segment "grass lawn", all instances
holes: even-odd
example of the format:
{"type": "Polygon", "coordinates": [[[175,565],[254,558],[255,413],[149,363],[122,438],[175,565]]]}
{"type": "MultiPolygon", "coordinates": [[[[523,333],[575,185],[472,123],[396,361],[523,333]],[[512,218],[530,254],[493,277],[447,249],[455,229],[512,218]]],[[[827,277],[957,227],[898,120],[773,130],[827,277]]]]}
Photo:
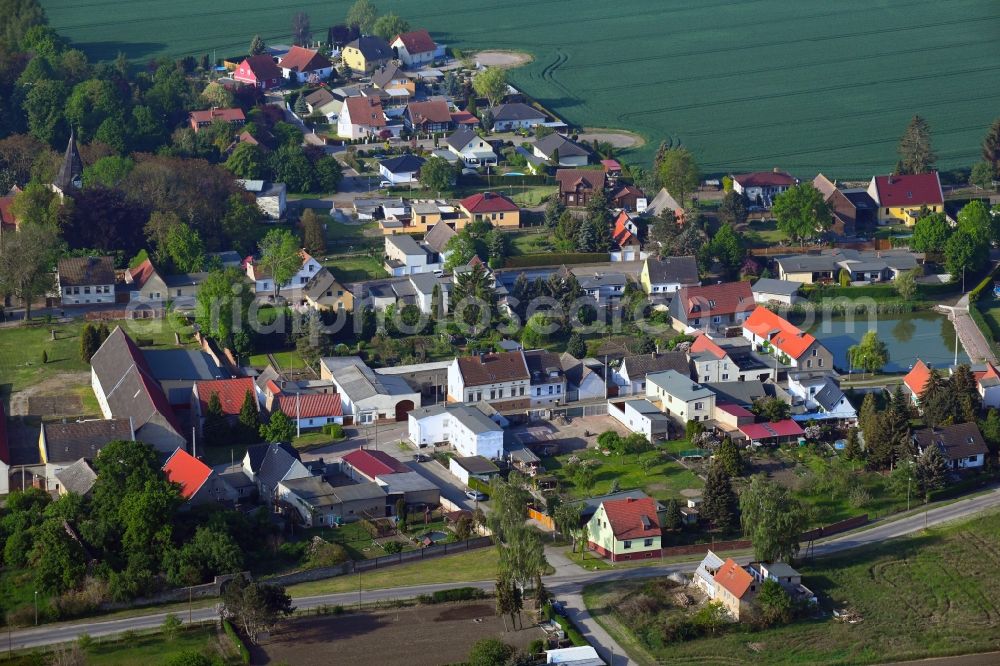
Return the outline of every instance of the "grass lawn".
{"type": "MultiPolygon", "coordinates": [[[[60,373],[89,371],[89,366],[79,356],[79,338],[84,322],[78,319],[68,323],[55,323],[47,324],[39,318],[26,326],[18,326],[0,329],[0,390],[6,390],[5,384],[9,384],[12,391],[18,391],[60,373]],[[42,364],[42,350],[48,355],[47,363],[42,364]],[[55,341],[50,335],[55,330],[55,341]]],[[[167,319],[142,322],[121,322],[126,331],[135,339],[153,340],[154,348],[162,346],[174,347],[174,332],[167,319]]],[[[85,407],[92,408],[97,407],[92,395],[85,399],[85,407]]],[[[109,328],[113,330],[116,322],[109,322],[109,328]]]]}
{"type": "Polygon", "coordinates": [[[698,476],[656,450],[637,455],[617,456],[605,456],[594,448],[569,454],[542,459],[546,470],[558,478],[561,490],[575,498],[594,496],[610,492],[613,483],[617,481],[621,489],[641,488],[649,495],[661,500],[680,499],[680,491],[684,489],[701,489],[704,483],[698,476]],[[571,454],[583,460],[597,460],[600,464],[595,469],[595,486],[587,492],[573,483],[573,471],[575,465],[566,463],[571,454]],[[652,466],[646,472],[641,468],[640,461],[653,460],[652,466]]]}
{"type": "Polygon", "coordinates": [[[201,447],[199,444],[199,458],[202,458],[204,462],[210,466],[233,463],[239,465],[246,453],[248,446],[238,444],[233,446],[217,446],[201,447]]]}
{"type": "Polygon", "coordinates": [[[369,221],[359,224],[347,224],[336,221],[328,215],[320,215],[320,221],[326,225],[326,235],[329,241],[337,246],[338,250],[345,249],[352,241],[356,244],[377,241],[382,238],[365,236],[366,231],[377,229],[378,223],[373,221],[369,221]]]}
{"type": "Polygon", "coordinates": [[[314,449],[324,447],[339,441],[332,436],[321,431],[315,431],[306,433],[300,436],[293,438],[292,444],[294,448],[302,452],[308,451],[314,449]]]}
{"type": "Polygon", "coordinates": [[[601,624],[615,636],[639,663],[719,663],[719,655],[725,655],[725,663],[776,664],[855,664],[882,663],[962,653],[977,653],[1000,649],[1000,581],[993,573],[1000,562],[1000,513],[993,512],[959,524],[933,529],[916,536],[898,539],[799,567],[805,583],[819,596],[824,615],[820,620],[805,620],[780,628],[749,634],[737,629],[718,637],[675,643],[648,650],[637,650],[639,638],[616,617],[617,602],[631,583],[585,587],[584,601],[601,624]],[[847,607],[862,615],[863,622],[851,625],[833,620],[827,611],[847,607]]]}
{"type": "Polygon", "coordinates": [[[382,547],[374,543],[372,537],[362,526],[360,522],[346,523],[338,528],[328,527],[315,527],[300,531],[299,537],[304,536],[308,540],[318,536],[327,541],[342,545],[353,560],[360,560],[383,556],[387,554],[382,547]]]}
{"type": "Polygon", "coordinates": [[[197,626],[197,627],[180,631],[174,640],[170,641],[160,634],[143,635],[135,638],[104,641],[99,641],[87,652],[87,664],[94,666],[118,664],[166,664],[181,653],[190,651],[221,656],[224,663],[238,663],[238,658],[230,641],[214,626],[197,626]],[[224,645],[225,654],[220,654],[219,649],[224,645]]]}
{"type": "MultiPolygon", "coordinates": [[[[272,352],[272,354],[283,371],[291,368],[304,368],[304,363],[297,351],[291,350],[286,351],[272,352]]],[[[266,367],[269,362],[267,354],[257,354],[250,357],[250,364],[255,367],[266,367]]]]}
{"type": "MultiPolygon", "coordinates": [[[[382,589],[424,584],[490,580],[494,578],[498,560],[496,548],[488,547],[450,555],[361,574],[361,588],[365,590],[382,589]]],[[[293,585],[287,588],[288,593],[295,597],[354,591],[358,590],[358,577],[353,575],[293,585]]]]}
{"type": "Polygon", "coordinates": [[[752,246],[762,246],[766,247],[789,241],[789,237],[784,232],[777,229],[776,221],[772,219],[764,221],[753,221],[748,223],[743,229],[744,236],[749,240],[752,246]]]}
{"type": "Polygon", "coordinates": [[[369,280],[389,277],[378,258],[360,255],[332,257],[324,264],[341,283],[369,280]]]}

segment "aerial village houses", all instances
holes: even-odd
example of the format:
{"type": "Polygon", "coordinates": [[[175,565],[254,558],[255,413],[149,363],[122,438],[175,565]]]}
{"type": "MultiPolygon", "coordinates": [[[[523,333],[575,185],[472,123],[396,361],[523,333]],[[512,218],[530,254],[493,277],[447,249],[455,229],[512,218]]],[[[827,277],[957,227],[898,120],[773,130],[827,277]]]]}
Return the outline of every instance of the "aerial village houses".
{"type": "Polygon", "coordinates": [[[736,193],[745,195],[749,201],[751,209],[770,209],[776,196],[794,186],[798,183],[797,179],[775,168],[773,171],[764,171],[741,174],[733,176],[733,189],[736,193]]]}
{"type": "Polygon", "coordinates": [[[349,97],[345,102],[338,120],[338,136],[350,139],[359,139],[378,136],[381,132],[386,130],[387,122],[380,98],[376,97],[349,97]]]}
{"type": "Polygon", "coordinates": [[[347,44],[342,51],[342,60],[352,71],[370,75],[376,68],[387,65],[394,57],[394,51],[385,40],[379,37],[365,35],[347,44]]]}
{"type": "Polygon", "coordinates": [[[419,172],[425,161],[424,159],[409,153],[379,161],[379,175],[392,186],[417,184],[419,180],[419,172]]]}
{"type": "Polygon", "coordinates": [[[626,497],[622,499],[603,501],[587,523],[588,547],[613,562],[661,557],[662,533],[655,500],[649,497],[641,498],[626,497]]]}
{"type": "Polygon", "coordinates": [[[758,585],[753,576],[729,557],[714,575],[714,600],[721,602],[732,617],[737,621],[751,611],[753,602],[756,597],[758,585]]]}
{"type": "Polygon", "coordinates": [[[310,278],[301,289],[300,307],[307,307],[319,312],[326,311],[349,311],[353,309],[354,301],[354,296],[348,289],[341,284],[327,268],[323,267],[310,278]]]}
{"type": "Polygon", "coordinates": [[[937,446],[951,470],[960,470],[982,468],[989,450],[976,423],[962,423],[938,427],[915,430],[912,436],[917,449],[921,454],[930,447],[937,446]]]}
{"type": "Polygon", "coordinates": [[[245,115],[242,109],[238,108],[214,108],[197,111],[192,111],[189,118],[191,128],[196,132],[211,125],[216,122],[224,122],[234,127],[242,127],[246,121],[245,115]]]}
{"type": "Polygon", "coordinates": [[[472,356],[457,357],[448,368],[448,402],[477,403],[485,399],[498,410],[527,408],[530,404],[530,376],[522,351],[496,353],[482,353],[472,356]]]}
{"type": "Polygon", "coordinates": [[[482,456],[489,459],[500,459],[503,455],[503,429],[475,406],[438,404],[433,406],[417,408],[408,414],[409,425],[408,431],[410,442],[421,448],[444,442],[449,442],[460,456],[482,456]]]}
{"type": "Polygon", "coordinates": [[[582,167],[588,164],[590,154],[586,149],[557,133],[552,133],[534,142],[532,146],[533,156],[545,160],[557,166],[564,167],[582,167]]]}
{"type": "Polygon", "coordinates": [[[187,507],[211,502],[228,503],[235,503],[238,498],[237,492],[213,469],[181,448],[177,448],[168,458],[162,469],[168,480],[179,485],[181,497],[187,500],[187,507]]]}
{"type": "Polygon", "coordinates": [[[615,221],[612,233],[612,239],[617,249],[610,253],[611,261],[615,262],[640,260],[646,258],[646,253],[642,252],[642,248],[638,233],[638,228],[628,212],[621,211],[615,221]]]}
{"type": "Polygon", "coordinates": [[[358,357],[324,357],[320,363],[321,378],[332,382],[341,398],[343,414],[353,419],[354,424],[365,425],[388,420],[398,422],[406,421],[408,413],[420,404],[420,393],[412,388],[404,379],[392,375],[376,373],[358,357]]]}
{"type": "Polygon", "coordinates": [[[496,165],[498,158],[491,145],[481,137],[470,126],[462,126],[448,137],[446,141],[449,151],[463,161],[466,166],[473,167],[484,165],[496,165]]]}
{"type": "Polygon", "coordinates": [[[794,368],[803,369],[833,369],[833,355],[814,336],[801,330],[777,314],[762,306],[757,306],[743,325],[743,334],[752,344],[771,350],[773,354],[787,357],[787,364],[794,368]]]}
{"type": "Polygon", "coordinates": [[[749,282],[734,282],[694,287],[685,287],[677,291],[669,306],[673,328],[683,333],[691,334],[697,331],[702,331],[710,335],[725,335],[730,329],[739,328],[756,306],[749,282]]]}
{"type": "Polygon", "coordinates": [[[259,413],[259,404],[257,399],[253,379],[249,377],[202,381],[195,382],[192,391],[191,404],[192,423],[198,430],[199,435],[203,435],[203,429],[205,418],[209,411],[209,406],[213,396],[218,396],[222,410],[222,414],[230,426],[234,425],[238,420],[242,407],[247,395],[251,396],[254,409],[259,413]]]}
{"type": "Polygon", "coordinates": [[[241,62],[233,73],[233,79],[238,82],[253,86],[265,91],[279,87],[283,81],[282,71],[275,62],[272,56],[266,54],[247,57],[241,62]]]}
{"type": "Polygon", "coordinates": [[[57,266],[57,282],[62,305],[111,304],[115,303],[115,272],[111,257],[70,257],[59,260],[57,266]]]}
{"type": "Polygon", "coordinates": [[[491,109],[494,122],[493,131],[510,131],[520,129],[530,129],[537,125],[543,124],[547,120],[545,114],[524,103],[516,102],[512,103],[501,104],[491,109]]]}
{"type": "Polygon", "coordinates": [[[678,291],[684,287],[694,287],[700,285],[697,262],[694,256],[677,256],[673,257],[646,257],[640,272],[639,281],[646,293],[651,295],[662,294],[671,294],[678,291]]]}
{"type": "Polygon", "coordinates": [[[408,103],[404,116],[404,122],[407,128],[413,131],[425,133],[445,132],[451,129],[452,122],[451,114],[447,103],[443,100],[430,100],[418,102],[412,101],[408,103]]]}
{"type": "Polygon", "coordinates": [[[873,176],[867,191],[878,207],[878,222],[883,224],[896,220],[902,221],[908,226],[914,226],[924,207],[930,213],[939,213],[944,211],[944,200],[938,172],[920,174],[892,174],[885,176],[873,176]]]}
{"type": "Polygon", "coordinates": [[[585,207],[595,193],[604,191],[606,187],[606,176],[604,172],[600,171],[580,169],[559,169],[555,175],[559,188],[559,197],[563,205],[569,207],[585,207]]]}
{"type": "Polygon", "coordinates": [[[438,57],[438,53],[444,50],[434,42],[427,30],[422,29],[403,33],[396,36],[389,45],[395,51],[397,58],[408,68],[420,67],[431,63],[438,57]]]}
{"type": "Polygon", "coordinates": [[[285,78],[301,83],[312,81],[319,81],[327,79],[333,71],[333,65],[327,57],[315,50],[310,49],[295,45],[279,61],[279,65],[285,78]]]}
{"type": "Polygon", "coordinates": [[[516,204],[504,195],[491,192],[481,192],[460,200],[459,207],[469,221],[488,221],[495,227],[513,229],[520,228],[520,209],[516,204]]]}
{"type": "Polygon", "coordinates": [[[673,370],[647,375],[647,398],[653,402],[658,402],[663,412],[681,426],[690,421],[708,421],[714,413],[716,393],[692,380],[689,376],[673,370]]]}
{"type": "Polygon", "coordinates": [[[62,423],[58,422],[40,423],[38,441],[39,461],[44,467],[44,474],[47,488],[56,490],[61,493],[66,489],[64,483],[60,481],[61,472],[82,459],[93,461],[104,447],[114,440],[131,441],[135,440],[131,420],[127,418],[118,419],[94,419],[62,423]]]}

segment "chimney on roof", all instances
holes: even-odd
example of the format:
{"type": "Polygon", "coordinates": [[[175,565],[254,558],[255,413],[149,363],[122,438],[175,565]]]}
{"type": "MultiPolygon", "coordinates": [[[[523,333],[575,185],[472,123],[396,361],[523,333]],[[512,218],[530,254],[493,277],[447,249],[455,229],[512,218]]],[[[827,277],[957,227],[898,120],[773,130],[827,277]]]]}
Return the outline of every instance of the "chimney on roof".
{"type": "Polygon", "coordinates": [[[773,173],[778,174],[776,173],[780,173],[780,171],[778,167],[773,167],[773,173]]]}
{"type": "Polygon", "coordinates": [[[636,498],[632,497],[625,498],[627,503],[631,503],[637,501],[636,498]]]}

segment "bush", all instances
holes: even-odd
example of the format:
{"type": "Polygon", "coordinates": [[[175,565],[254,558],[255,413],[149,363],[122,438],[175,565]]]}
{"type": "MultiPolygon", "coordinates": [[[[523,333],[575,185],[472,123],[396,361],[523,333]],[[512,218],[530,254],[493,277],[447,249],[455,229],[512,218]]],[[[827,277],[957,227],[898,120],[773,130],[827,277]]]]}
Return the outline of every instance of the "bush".
{"type": "Polygon", "coordinates": [[[389,554],[395,554],[401,552],[403,549],[403,544],[397,541],[390,541],[382,544],[384,550],[389,554]]]}
{"type": "Polygon", "coordinates": [[[462,587],[437,591],[430,595],[421,595],[417,598],[420,604],[435,604],[459,601],[476,600],[486,598],[486,594],[482,589],[471,587],[462,587]]]}
{"type": "Polygon", "coordinates": [[[508,268],[531,267],[566,264],[566,265],[586,263],[607,263],[610,259],[608,253],[594,252],[596,253],[552,253],[536,255],[526,255],[507,257],[504,266],[508,268]]]}
{"type": "Polygon", "coordinates": [[[307,568],[320,568],[333,566],[343,563],[349,559],[346,549],[341,545],[328,542],[318,537],[314,537],[308,548],[308,553],[307,568]]]}
{"type": "Polygon", "coordinates": [[[240,639],[232,625],[228,620],[223,620],[223,627],[225,632],[239,652],[240,658],[240,662],[243,664],[250,664],[250,654],[244,642],[240,639]]]}
{"type": "Polygon", "coordinates": [[[279,546],[278,551],[281,556],[288,559],[296,561],[301,561],[305,556],[309,544],[306,542],[285,542],[279,546]]]}
{"type": "Polygon", "coordinates": [[[570,621],[569,619],[561,616],[555,616],[554,619],[564,631],[568,639],[572,642],[574,646],[587,646],[589,644],[583,636],[570,621]]]}
{"type": "Polygon", "coordinates": [[[469,488],[480,492],[488,495],[491,489],[489,484],[479,479],[474,477],[470,477],[468,483],[469,488]]]}
{"type": "Polygon", "coordinates": [[[343,426],[339,424],[328,424],[321,429],[323,433],[331,436],[335,439],[343,439],[345,436],[345,434],[343,426]]]}

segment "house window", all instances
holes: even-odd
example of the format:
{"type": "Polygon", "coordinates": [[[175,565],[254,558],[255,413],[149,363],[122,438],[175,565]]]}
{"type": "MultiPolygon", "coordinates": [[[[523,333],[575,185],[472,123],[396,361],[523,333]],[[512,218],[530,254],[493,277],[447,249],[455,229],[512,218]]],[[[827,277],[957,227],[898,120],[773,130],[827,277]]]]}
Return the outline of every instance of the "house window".
{"type": "Polygon", "coordinates": [[[653,541],[655,541],[651,538],[648,538],[644,540],[644,547],[649,547],[653,546],[653,541]]]}
{"type": "Polygon", "coordinates": [[[548,388],[548,394],[550,395],[553,393],[554,387],[551,385],[549,385],[548,388]]]}
{"type": "Polygon", "coordinates": [[[83,293],[86,294],[90,294],[90,288],[89,286],[85,286],[83,289],[83,293]]]}
{"type": "Polygon", "coordinates": [[[556,394],[561,394],[561,385],[557,386],[556,385],[555,390],[556,394]]]}
{"type": "Polygon", "coordinates": [[[728,374],[722,374],[720,378],[724,381],[728,380],[729,376],[728,374]]]}
{"type": "Polygon", "coordinates": [[[811,368],[812,366],[812,360],[810,359],[811,360],[807,360],[806,366],[807,368],[811,368]]]}
{"type": "Polygon", "coordinates": [[[477,391],[476,395],[476,399],[477,401],[481,401],[482,399],[482,393],[481,391],[477,391]]]}
{"type": "Polygon", "coordinates": [[[818,360],[818,367],[821,367],[821,369],[824,365],[824,359],[820,358],[818,360]]]}
{"type": "Polygon", "coordinates": [[[495,390],[490,389],[490,399],[496,399],[496,394],[495,390]]]}
{"type": "Polygon", "coordinates": [[[626,549],[630,549],[632,545],[632,544],[631,540],[627,540],[623,542],[623,548],[626,549]]]}
{"type": "Polygon", "coordinates": [[[524,396],[525,390],[526,389],[522,386],[520,389],[519,395],[522,396],[524,396]]]}
{"type": "Polygon", "coordinates": [[[704,406],[704,402],[696,402],[694,405],[695,410],[702,410],[704,406]]]}
{"type": "Polygon", "coordinates": [[[468,395],[467,401],[470,402],[474,401],[474,395],[471,391],[468,395]]]}

